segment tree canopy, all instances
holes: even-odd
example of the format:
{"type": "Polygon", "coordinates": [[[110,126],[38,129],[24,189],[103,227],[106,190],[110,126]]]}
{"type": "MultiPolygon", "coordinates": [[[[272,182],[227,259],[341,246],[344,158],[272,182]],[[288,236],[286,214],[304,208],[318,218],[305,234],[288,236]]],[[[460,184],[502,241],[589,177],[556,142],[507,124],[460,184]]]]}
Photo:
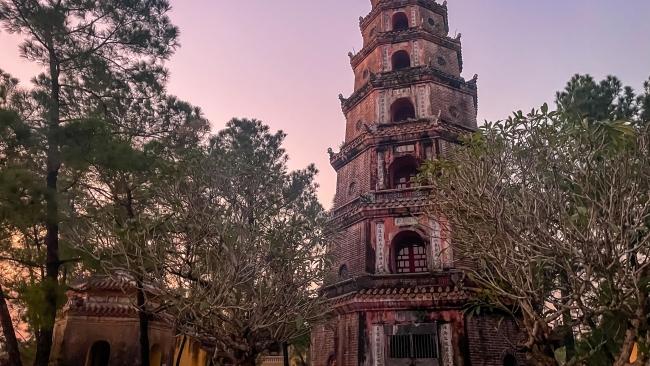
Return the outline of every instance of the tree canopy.
{"type": "MultiPolygon", "coordinates": [[[[509,312],[519,319],[527,337],[521,346],[535,365],[557,365],[563,353],[567,365],[626,365],[635,345],[646,351],[650,335],[648,325],[648,291],[650,260],[650,144],[648,89],[638,96],[613,76],[597,84],[590,76],[575,76],[557,96],[557,111],[550,111],[547,105],[528,114],[517,112],[507,120],[484,124],[476,133],[461,138],[462,144],[442,159],[428,163],[423,174],[433,186],[430,211],[435,218],[444,218],[453,234],[454,247],[461,257],[471,259],[472,266],[466,268],[474,282],[479,285],[479,302],[509,312]]],[[[641,365],[648,360],[644,350],[638,361],[641,365]]]]}

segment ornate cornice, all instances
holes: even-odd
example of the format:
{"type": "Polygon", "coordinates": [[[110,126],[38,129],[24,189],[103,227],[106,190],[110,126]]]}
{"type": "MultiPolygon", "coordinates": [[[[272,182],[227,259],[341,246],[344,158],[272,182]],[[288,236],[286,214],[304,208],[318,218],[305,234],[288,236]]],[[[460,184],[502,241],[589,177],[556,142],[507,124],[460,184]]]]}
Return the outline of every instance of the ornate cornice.
{"type": "Polygon", "coordinates": [[[355,68],[371,53],[380,46],[387,44],[393,44],[417,40],[425,40],[450,49],[457,52],[460,60],[460,69],[462,73],[462,49],[460,37],[453,38],[445,36],[441,36],[422,28],[410,28],[406,30],[382,32],[370,42],[363,47],[357,54],[350,54],[351,67],[355,68]]]}
{"type": "Polygon", "coordinates": [[[359,19],[361,30],[365,29],[372,21],[377,16],[386,10],[400,8],[410,5],[417,5],[443,16],[445,20],[445,27],[448,31],[448,10],[446,1],[442,4],[435,3],[435,0],[381,0],[376,4],[368,15],[359,19]]]}
{"type": "Polygon", "coordinates": [[[378,74],[371,74],[367,83],[356,91],[348,98],[340,97],[343,112],[347,113],[370,94],[373,91],[379,89],[389,89],[409,87],[415,84],[427,82],[432,82],[442,84],[460,92],[468,94],[477,99],[477,77],[469,81],[460,77],[456,77],[430,66],[419,66],[402,70],[386,72],[378,74]]]}
{"type": "Polygon", "coordinates": [[[368,127],[366,132],[347,143],[341,148],[340,152],[332,154],[330,158],[330,163],[335,170],[339,170],[359,155],[370,148],[382,145],[385,142],[393,143],[397,139],[401,141],[409,141],[436,138],[442,138],[449,141],[456,141],[459,135],[469,133],[475,130],[466,126],[437,120],[432,118],[423,118],[421,119],[411,120],[402,122],[385,124],[376,124],[368,127]]]}
{"type": "MultiPolygon", "coordinates": [[[[138,311],[135,305],[137,286],[132,276],[125,274],[116,274],[112,276],[93,276],[73,282],[67,292],[67,301],[60,311],[61,317],[74,316],[85,316],[127,318],[137,318],[138,311]]],[[[150,284],[145,284],[144,289],[147,295],[150,307],[155,308],[159,306],[158,302],[162,294],[160,290],[150,284]]],[[[166,322],[171,321],[170,315],[164,313],[157,313],[152,315],[152,319],[166,322]]]]}
{"type": "Polygon", "coordinates": [[[323,288],[323,293],[329,298],[334,312],[345,312],[365,310],[390,310],[409,309],[421,307],[433,308],[460,308],[472,298],[473,293],[471,289],[465,288],[463,271],[453,271],[437,272],[413,275],[369,275],[360,277],[323,288]]]}
{"type": "Polygon", "coordinates": [[[332,227],[344,228],[365,219],[396,215],[401,214],[417,215],[423,213],[428,203],[429,187],[419,187],[399,190],[372,191],[351,201],[344,205],[333,210],[329,222],[332,227]]]}

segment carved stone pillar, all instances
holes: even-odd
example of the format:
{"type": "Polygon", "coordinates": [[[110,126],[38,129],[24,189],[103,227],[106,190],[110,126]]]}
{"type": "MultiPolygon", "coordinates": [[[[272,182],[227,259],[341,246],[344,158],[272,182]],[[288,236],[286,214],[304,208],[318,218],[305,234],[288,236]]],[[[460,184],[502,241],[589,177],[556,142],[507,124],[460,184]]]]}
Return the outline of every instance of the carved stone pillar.
{"type": "Polygon", "coordinates": [[[418,24],[417,23],[417,11],[415,7],[411,9],[411,27],[415,28],[418,24]]]}
{"type": "Polygon", "coordinates": [[[419,56],[420,56],[419,44],[418,41],[413,41],[412,45],[413,49],[413,56],[412,65],[415,66],[419,66],[420,64],[419,56]]]}
{"type": "Polygon", "coordinates": [[[387,272],[386,248],[385,237],[385,226],[383,222],[376,222],[376,246],[375,250],[376,256],[376,270],[375,268],[377,274],[382,274],[387,272]]]}
{"type": "Polygon", "coordinates": [[[372,366],[385,366],[384,344],[385,340],[384,327],[383,325],[373,325],[371,331],[372,357],[372,366]]]}
{"type": "Polygon", "coordinates": [[[383,151],[378,151],[377,154],[377,190],[382,190],[386,188],[385,165],[385,156],[383,151]]]}
{"type": "Polygon", "coordinates": [[[442,366],[454,366],[454,352],[452,339],[453,335],[452,330],[452,325],[448,323],[440,325],[440,338],[441,350],[442,366]]]}
{"type": "Polygon", "coordinates": [[[377,119],[379,124],[383,124],[388,122],[387,115],[387,100],[386,92],[384,91],[380,91],[377,100],[377,106],[376,104],[377,112],[377,119]]]}
{"type": "Polygon", "coordinates": [[[389,56],[389,50],[388,46],[384,46],[383,48],[382,46],[382,61],[383,71],[386,72],[390,71],[392,67],[389,56]]]}
{"type": "Polygon", "coordinates": [[[430,225],[431,229],[430,236],[430,251],[431,261],[430,270],[439,270],[443,268],[442,263],[441,256],[442,248],[441,227],[438,221],[434,220],[430,220],[430,225]]]}

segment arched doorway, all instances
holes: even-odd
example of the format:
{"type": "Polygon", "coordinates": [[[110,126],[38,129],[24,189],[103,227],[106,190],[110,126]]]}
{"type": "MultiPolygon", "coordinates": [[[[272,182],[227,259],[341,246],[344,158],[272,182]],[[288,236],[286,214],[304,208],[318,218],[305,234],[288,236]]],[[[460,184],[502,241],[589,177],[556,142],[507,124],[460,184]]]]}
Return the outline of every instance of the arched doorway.
{"type": "Polygon", "coordinates": [[[110,359],[110,344],[105,341],[96,341],[91,347],[88,353],[86,364],[88,366],[108,366],[110,359]]]}
{"type": "Polygon", "coordinates": [[[393,239],[392,246],[394,249],[394,269],[395,273],[422,273],[428,271],[426,248],[425,242],[419,234],[413,231],[405,231],[400,233],[393,239]]]}
{"type": "Polygon", "coordinates": [[[391,106],[391,114],[393,122],[400,122],[405,121],[411,119],[415,119],[415,108],[413,104],[409,98],[400,98],[394,102],[391,106]]]}
{"type": "Polygon", "coordinates": [[[327,366],[336,366],[337,364],[336,360],[336,356],[335,355],[331,355],[328,359],[327,364],[327,366]]]}
{"type": "Polygon", "coordinates": [[[407,30],[409,27],[409,20],[407,15],[403,12],[399,12],[394,14],[392,20],[393,30],[396,31],[407,30]]]}
{"type": "Polygon", "coordinates": [[[516,357],[511,354],[507,354],[504,358],[503,363],[504,366],[518,366],[518,363],[516,357]]]}
{"type": "Polygon", "coordinates": [[[407,51],[401,50],[394,53],[391,58],[392,62],[392,68],[394,71],[409,68],[411,67],[411,63],[410,56],[407,51]]]}
{"type": "Polygon", "coordinates": [[[415,157],[409,155],[398,158],[390,165],[390,184],[392,189],[408,189],[417,186],[417,178],[419,166],[420,165],[418,161],[415,157]]]}

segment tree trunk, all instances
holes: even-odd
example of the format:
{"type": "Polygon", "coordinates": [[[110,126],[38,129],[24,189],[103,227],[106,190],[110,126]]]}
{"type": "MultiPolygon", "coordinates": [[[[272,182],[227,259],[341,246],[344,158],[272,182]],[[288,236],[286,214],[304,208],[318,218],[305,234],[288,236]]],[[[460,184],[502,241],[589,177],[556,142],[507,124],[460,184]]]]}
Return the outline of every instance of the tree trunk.
{"type": "Polygon", "coordinates": [[[46,200],[46,234],[45,238],[46,250],[46,276],[43,282],[44,300],[43,321],[37,332],[37,347],[34,366],[48,366],[52,345],[53,329],[57,311],[58,281],[60,267],[59,250],[59,218],[58,195],[58,176],[61,163],[58,140],[60,120],[60,89],[59,80],[60,70],[54,52],[50,49],[50,63],[49,68],[51,81],[48,114],[46,185],[47,189],[46,200]]]}
{"type": "Polygon", "coordinates": [[[4,294],[2,287],[0,287],[0,324],[2,327],[3,333],[5,338],[7,351],[9,359],[9,364],[15,366],[22,366],[22,362],[20,358],[20,353],[17,339],[16,338],[15,331],[4,294]]]}
{"type": "Polygon", "coordinates": [[[289,355],[289,347],[288,342],[284,342],[283,345],[283,358],[284,366],[290,366],[289,355]]]}
{"type": "MultiPolygon", "coordinates": [[[[563,323],[567,328],[566,333],[564,337],[564,344],[566,348],[566,360],[569,361],[574,357],[576,352],[575,347],[575,337],[572,326],[574,320],[570,311],[571,310],[565,310],[562,315],[563,323]]],[[[562,285],[561,296],[565,298],[569,297],[569,292],[563,287],[568,285],[568,281],[566,273],[562,273],[561,277],[562,285]]]]}
{"type": "Polygon", "coordinates": [[[139,321],[139,338],[141,362],[141,366],[150,366],[150,345],[148,332],[149,328],[149,313],[147,312],[145,295],[142,280],[138,279],[137,282],[137,302],[139,321]]]}

